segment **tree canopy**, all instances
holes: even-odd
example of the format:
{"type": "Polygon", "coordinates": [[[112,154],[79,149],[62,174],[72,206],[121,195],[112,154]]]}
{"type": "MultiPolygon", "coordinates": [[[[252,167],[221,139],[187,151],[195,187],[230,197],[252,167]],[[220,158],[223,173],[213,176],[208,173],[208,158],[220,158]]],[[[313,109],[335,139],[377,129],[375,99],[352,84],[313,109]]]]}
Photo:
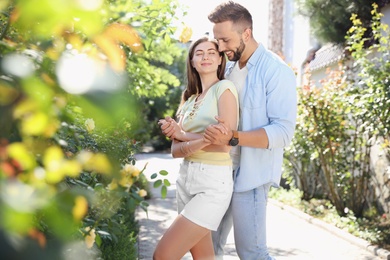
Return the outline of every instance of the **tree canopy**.
{"type": "Polygon", "coordinates": [[[297,0],[298,13],[309,18],[310,20],[310,24],[313,35],[322,43],[327,43],[329,42],[337,44],[344,45],[347,32],[352,25],[352,21],[350,19],[352,14],[355,14],[359,16],[364,27],[367,28],[366,36],[371,36],[371,30],[369,30],[372,18],[371,10],[374,3],[378,4],[379,7],[382,7],[390,1],[386,0],[297,0]]]}

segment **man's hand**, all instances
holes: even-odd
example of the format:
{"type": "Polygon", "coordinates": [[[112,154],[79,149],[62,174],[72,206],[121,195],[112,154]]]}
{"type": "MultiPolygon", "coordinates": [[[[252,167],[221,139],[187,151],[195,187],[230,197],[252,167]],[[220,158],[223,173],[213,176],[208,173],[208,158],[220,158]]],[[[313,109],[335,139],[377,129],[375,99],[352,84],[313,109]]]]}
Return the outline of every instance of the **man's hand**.
{"type": "Polygon", "coordinates": [[[158,122],[158,123],[163,134],[167,137],[171,139],[175,139],[179,138],[183,131],[181,129],[177,122],[172,118],[168,116],[164,118],[166,119],[160,119],[158,122]]]}
{"type": "Polygon", "coordinates": [[[216,145],[228,145],[229,141],[232,137],[232,131],[229,126],[227,126],[223,120],[217,116],[215,117],[218,122],[219,123],[215,125],[211,125],[207,127],[204,133],[204,138],[206,142],[209,142],[216,145]]]}

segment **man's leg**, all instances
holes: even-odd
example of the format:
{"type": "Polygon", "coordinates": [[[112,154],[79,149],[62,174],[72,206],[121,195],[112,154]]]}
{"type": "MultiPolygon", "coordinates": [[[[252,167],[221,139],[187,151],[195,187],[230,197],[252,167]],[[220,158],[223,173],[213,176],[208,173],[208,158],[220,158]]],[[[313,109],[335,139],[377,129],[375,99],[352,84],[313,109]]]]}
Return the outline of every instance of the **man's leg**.
{"type": "Polygon", "coordinates": [[[212,231],[212,238],[216,260],[221,260],[223,259],[224,251],[224,247],[226,244],[227,238],[230,232],[233,225],[233,218],[231,212],[231,210],[232,204],[230,203],[229,207],[224,216],[219,226],[217,231],[212,231]]]}
{"type": "Polygon", "coordinates": [[[266,237],[266,209],[269,189],[271,185],[267,184],[246,192],[234,192],[231,207],[232,205],[232,211],[234,226],[234,232],[236,248],[239,258],[247,260],[268,260],[273,258],[269,256],[268,251],[266,237]]]}

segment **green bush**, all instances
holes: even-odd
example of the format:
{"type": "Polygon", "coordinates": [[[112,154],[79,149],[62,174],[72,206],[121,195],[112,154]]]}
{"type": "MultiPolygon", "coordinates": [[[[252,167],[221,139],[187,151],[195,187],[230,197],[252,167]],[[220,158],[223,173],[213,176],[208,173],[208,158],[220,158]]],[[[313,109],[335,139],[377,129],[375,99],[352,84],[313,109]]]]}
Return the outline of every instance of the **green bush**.
{"type": "Polygon", "coordinates": [[[110,258],[114,252],[118,259],[135,259],[135,241],[138,231],[134,213],[137,206],[146,210],[147,183],[141,169],[136,169],[134,155],[149,136],[139,130],[150,123],[143,99],[164,96],[166,90],[180,85],[177,77],[166,68],[181,54],[181,49],[171,37],[176,30],[172,26],[177,6],[175,1],[150,2],[146,1],[81,1],[59,2],[54,6],[50,0],[19,0],[1,2],[0,7],[0,163],[0,240],[2,256],[8,258],[59,259],[68,257],[82,259],[110,258]],[[16,245],[9,242],[16,241],[16,245]]]}
{"type": "Polygon", "coordinates": [[[372,206],[371,202],[373,195],[370,187],[373,174],[370,153],[372,145],[376,142],[381,142],[384,153],[389,159],[390,121],[390,90],[388,86],[390,71],[390,65],[388,61],[390,48],[389,33],[388,27],[380,22],[381,14],[377,14],[377,6],[373,5],[372,15],[373,19],[371,27],[376,42],[366,49],[366,42],[372,38],[364,38],[366,30],[356,15],[351,16],[353,26],[349,31],[347,37],[348,46],[345,51],[351,53],[350,60],[346,59],[339,69],[329,72],[327,78],[321,82],[321,88],[309,83],[298,90],[299,98],[297,128],[291,147],[286,150],[285,159],[285,168],[293,177],[294,184],[303,191],[303,197],[308,200],[314,197],[329,199],[341,216],[346,216],[350,211],[357,217],[363,216],[365,210],[372,206]]]}

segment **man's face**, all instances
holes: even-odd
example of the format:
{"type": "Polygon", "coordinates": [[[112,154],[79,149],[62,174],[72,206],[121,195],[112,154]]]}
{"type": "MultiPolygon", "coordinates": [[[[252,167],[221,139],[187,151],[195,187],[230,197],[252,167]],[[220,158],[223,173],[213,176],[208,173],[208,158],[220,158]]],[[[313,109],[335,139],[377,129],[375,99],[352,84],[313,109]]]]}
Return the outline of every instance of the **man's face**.
{"type": "Polygon", "coordinates": [[[245,49],[245,44],[243,41],[242,35],[233,28],[233,24],[230,20],[225,22],[219,23],[214,24],[213,33],[214,33],[214,37],[218,42],[219,47],[219,51],[221,51],[225,53],[227,57],[230,61],[238,61],[241,57],[245,49]]]}

